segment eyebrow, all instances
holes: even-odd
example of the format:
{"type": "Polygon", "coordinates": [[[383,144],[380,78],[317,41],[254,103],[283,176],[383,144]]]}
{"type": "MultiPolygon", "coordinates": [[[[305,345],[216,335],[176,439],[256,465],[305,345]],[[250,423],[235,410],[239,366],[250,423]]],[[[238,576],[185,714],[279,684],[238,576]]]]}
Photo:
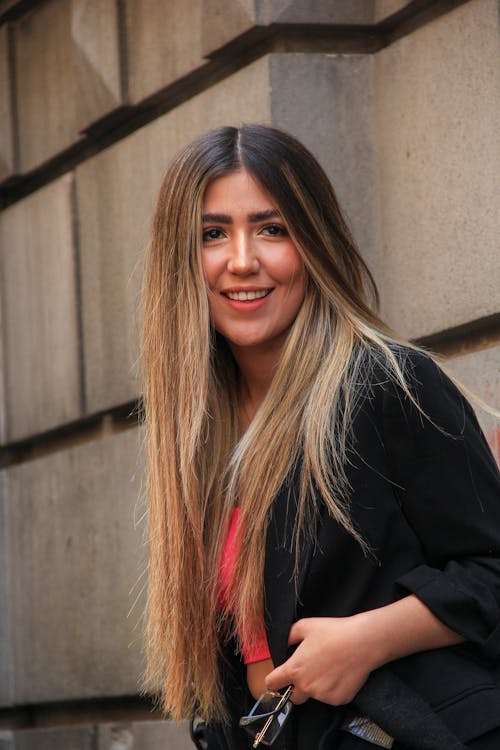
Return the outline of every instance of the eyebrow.
{"type": "MultiPolygon", "coordinates": [[[[274,218],[281,218],[279,211],[275,209],[269,209],[264,211],[248,214],[248,220],[252,223],[256,223],[274,218]]],[[[202,215],[202,221],[205,223],[211,223],[211,222],[231,225],[233,221],[231,216],[225,214],[211,213],[206,213],[202,215]]]]}

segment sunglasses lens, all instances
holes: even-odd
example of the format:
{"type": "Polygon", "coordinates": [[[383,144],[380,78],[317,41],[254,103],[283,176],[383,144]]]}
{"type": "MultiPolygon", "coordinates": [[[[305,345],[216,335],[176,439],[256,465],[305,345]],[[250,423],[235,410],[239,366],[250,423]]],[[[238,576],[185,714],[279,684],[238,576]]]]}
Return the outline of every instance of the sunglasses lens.
{"type": "Polygon", "coordinates": [[[277,692],[266,691],[259,699],[252,709],[249,715],[240,721],[240,725],[253,737],[258,739],[260,744],[267,746],[271,745],[276,739],[280,733],[292,709],[292,704],[288,699],[283,705],[283,696],[277,692]]]}

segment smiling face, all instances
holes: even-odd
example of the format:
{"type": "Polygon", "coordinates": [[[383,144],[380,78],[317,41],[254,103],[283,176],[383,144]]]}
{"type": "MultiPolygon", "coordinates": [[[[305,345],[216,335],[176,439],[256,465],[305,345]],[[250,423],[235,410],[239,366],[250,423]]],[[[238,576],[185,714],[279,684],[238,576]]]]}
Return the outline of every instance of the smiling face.
{"type": "Polygon", "coordinates": [[[213,324],[216,330],[227,339],[233,351],[248,347],[280,350],[304,298],[305,277],[302,259],[286,228],[274,201],[250,173],[243,169],[212,181],[206,190],[203,208],[203,230],[202,263],[209,294],[209,305],[213,324]]]}

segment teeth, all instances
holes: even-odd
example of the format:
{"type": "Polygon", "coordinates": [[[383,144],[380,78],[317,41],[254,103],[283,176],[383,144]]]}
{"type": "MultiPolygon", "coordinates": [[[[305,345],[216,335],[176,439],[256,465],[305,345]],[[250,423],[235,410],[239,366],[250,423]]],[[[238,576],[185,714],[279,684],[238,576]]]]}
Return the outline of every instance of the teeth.
{"type": "Polygon", "coordinates": [[[246,291],[234,292],[227,292],[226,295],[229,299],[233,300],[244,301],[249,301],[262,298],[269,294],[270,290],[263,290],[259,291],[252,291],[244,292],[246,291]]]}

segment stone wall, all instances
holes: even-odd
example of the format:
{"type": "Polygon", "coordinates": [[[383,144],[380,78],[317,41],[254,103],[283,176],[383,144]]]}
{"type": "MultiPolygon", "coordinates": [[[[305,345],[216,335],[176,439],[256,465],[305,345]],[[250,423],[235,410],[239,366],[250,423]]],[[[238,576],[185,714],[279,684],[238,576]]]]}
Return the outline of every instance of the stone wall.
{"type": "MultiPolygon", "coordinates": [[[[37,0],[0,0],[0,453],[0,747],[4,750],[157,750],[190,748],[186,727],[161,720],[140,692],[144,583],[142,431],[138,428],[137,303],[143,254],[154,201],[167,161],[184,143],[213,126],[252,121],[272,123],[297,135],[315,152],[331,175],[363,252],[379,281],[384,315],[403,335],[425,343],[447,356],[449,370],[492,405],[500,407],[499,255],[495,245],[495,203],[500,172],[494,134],[499,72],[497,0],[413,0],[37,0]]],[[[496,455],[500,457],[498,422],[481,412],[480,419],[496,455]]]]}

